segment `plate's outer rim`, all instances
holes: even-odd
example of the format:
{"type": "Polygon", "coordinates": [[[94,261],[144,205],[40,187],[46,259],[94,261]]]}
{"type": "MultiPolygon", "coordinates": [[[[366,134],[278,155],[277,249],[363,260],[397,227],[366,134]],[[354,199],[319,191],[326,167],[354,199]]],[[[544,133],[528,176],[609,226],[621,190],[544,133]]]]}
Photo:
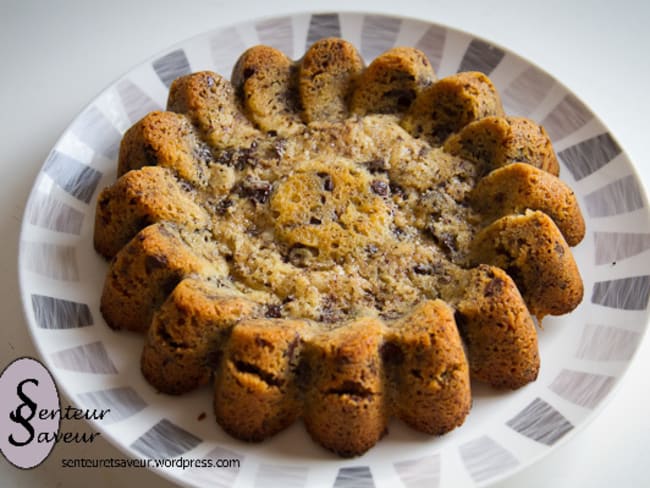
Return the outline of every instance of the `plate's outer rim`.
{"type": "MultiPolygon", "coordinates": [[[[253,26],[260,22],[286,16],[330,14],[360,16],[372,15],[393,18],[435,26],[487,43],[500,49],[511,56],[547,75],[562,89],[571,95],[578,92],[561,81],[544,68],[506,47],[494,42],[483,36],[479,36],[455,26],[413,17],[379,11],[361,11],[353,9],[349,10],[340,8],[335,11],[302,9],[276,15],[264,15],[253,19],[221,24],[216,27],[181,40],[131,66],[128,70],[108,84],[94,97],[86,103],[60,134],[41,166],[24,208],[28,209],[37,192],[36,183],[41,176],[45,165],[65,136],[88,109],[100,98],[108,92],[117,84],[142,66],[148,64],[173,50],[208,37],[212,34],[230,27],[253,26]]],[[[645,308],[645,325],[640,332],[640,336],[634,352],[618,374],[611,390],[573,429],[550,447],[542,450],[537,455],[524,459],[514,467],[481,483],[475,486],[487,486],[506,479],[530,466],[546,456],[553,450],[565,444],[597,417],[618,392],[623,378],[638,356],[641,342],[646,340],[649,316],[647,308],[645,308]]],[[[25,252],[22,243],[28,231],[27,217],[24,213],[21,226],[18,255],[18,280],[24,317],[27,324],[30,336],[41,358],[51,371],[56,370],[51,358],[43,349],[40,341],[36,334],[38,328],[33,321],[28,300],[29,295],[24,266],[25,252]]],[[[649,202],[646,186],[624,148],[593,109],[588,108],[595,121],[602,126],[620,147],[621,154],[629,163],[629,167],[635,180],[641,187],[641,194],[644,204],[646,223],[650,224],[649,202]]],[[[91,425],[96,428],[119,450],[133,457],[140,456],[131,447],[124,444],[100,424],[87,421],[91,425]]],[[[153,470],[173,482],[190,486],[188,477],[178,477],[164,470],[153,470]]],[[[67,381],[57,385],[60,391],[71,404],[78,404],[67,385],[67,381]]]]}

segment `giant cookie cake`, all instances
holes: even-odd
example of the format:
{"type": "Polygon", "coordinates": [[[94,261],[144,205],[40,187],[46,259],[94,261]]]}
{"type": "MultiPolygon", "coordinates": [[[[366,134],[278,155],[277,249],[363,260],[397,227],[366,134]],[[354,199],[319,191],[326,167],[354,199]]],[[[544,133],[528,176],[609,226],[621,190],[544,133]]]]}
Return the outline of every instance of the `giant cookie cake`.
{"type": "Polygon", "coordinates": [[[505,115],[496,89],[485,74],[465,71],[439,80],[425,56],[415,48],[392,48],[367,66],[350,43],[334,38],[317,41],[297,63],[272,47],[256,46],[241,54],[229,81],[214,72],[199,72],[177,79],[171,86],[166,111],[151,112],[126,132],[120,147],[117,181],[99,195],[94,238],[96,250],[111,261],[101,300],[101,311],[110,327],[140,332],[147,336],[140,361],[143,375],[158,391],[177,395],[211,383],[216,421],[235,438],[258,441],[274,435],[300,418],[315,441],[343,456],[360,455],[386,434],[388,419],[395,416],[416,430],[439,436],[462,424],[471,406],[470,379],[511,390],[535,380],[540,364],[534,318],[568,313],[582,301],[583,285],[570,248],[584,237],[584,222],[573,191],[558,178],[559,166],[546,130],[529,119],[505,115]]]}

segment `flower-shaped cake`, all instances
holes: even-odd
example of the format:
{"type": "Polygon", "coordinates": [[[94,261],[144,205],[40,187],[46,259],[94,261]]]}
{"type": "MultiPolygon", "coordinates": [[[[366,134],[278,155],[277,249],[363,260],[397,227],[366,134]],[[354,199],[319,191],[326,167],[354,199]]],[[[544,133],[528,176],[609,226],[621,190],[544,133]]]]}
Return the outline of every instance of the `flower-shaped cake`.
{"type": "Polygon", "coordinates": [[[489,79],[479,72],[463,72],[438,80],[425,55],[413,48],[394,48],[365,66],[356,49],[341,38],[316,41],[298,63],[267,45],[250,48],[238,59],[230,82],[212,71],[183,76],[172,84],[166,112],[151,112],[125,133],[120,150],[118,180],[100,194],[96,213],[95,248],[111,261],[101,300],[101,310],[110,327],[146,333],[141,362],[143,376],[162,393],[180,394],[212,382],[217,423],[237,438],[258,441],[273,435],[301,417],[314,440],[343,456],[361,455],[385,434],[389,417],[397,417],[419,431],[440,435],[462,424],[471,406],[470,378],[501,388],[518,388],[535,379],[540,365],[534,316],[571,312],[582,299],[583,285],[570,249],[584,237],[584,222],[573,192],[558,177],[559,166],[545,129],[527,119],[504,115],[499,96],[489,79]]]}

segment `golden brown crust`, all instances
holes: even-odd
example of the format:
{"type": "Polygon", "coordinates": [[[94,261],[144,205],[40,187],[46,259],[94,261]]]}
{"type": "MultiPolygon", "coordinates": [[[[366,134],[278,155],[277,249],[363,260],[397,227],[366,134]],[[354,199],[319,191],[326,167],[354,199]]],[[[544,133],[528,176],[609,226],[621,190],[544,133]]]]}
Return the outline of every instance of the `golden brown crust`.
{"type": "Polygon", "coordinates": [[[154,223],[164,221],[183,224],[192,229],[203,229],[211,227],[209,216],[189,195],[190,189],[183,189],[181,184],[168,169],[158,166],[147,166],[140,169],[131,171],[120,177],[114,185],[103,190],[99,196],[95,219],[94,243],[96,250],[106,257],[112,257],[132,238],[143,228],[154,223]]]}
{"type": "Polygon", "coordinates": [[[302,101],[303,118],[306,123],[317,121],[342,121],[349,115],[348,104],[358,77],[364,68],[364,64],[362,59],[354,46],[348,42],[337,38],[327,38],[315,42],[306,53],[300,63],[299,74],[299,94],[302,101]]]}
{"type": "Polygon", "coordinates": [[[472,378],[477,380],[484,381],[495,387],[516,389],[536,379],[539,368],[539,356],[535,326],[520,294],[511,278],[501,269],[491,266],[481,265],[467,273],[465,287],[465,294],[456,303],[456,321],[467,348],[472,378]]]}
{"type": "Polygon", "coordinates": [[[388,412],[384,402],[384,388],[379,353],[382,337],[382,325],[380,321],[368,318],[358,320],[321,336],[305,345],[304,357],[309,371],[310,387],[305,393],[304,423],[308,431],[320,444],[342,456],[352,456],[361,454],[374,445],[385,433],[387,428],[388,412]]]}
{"type": "Polygon", "coordinates": [[[149,113],[128,130],[121,141],[118,162],[118,177],[130,171],[146,166],[158,166],[168,168],[173,171],[181,178],[194,185],[201,186],[205,184],[206,175],[204,169],[205,162],[211,158],[211,149],[199,139],[190,122],[186,116],[170,112],[157,112],[149,113]]]}
{"type": "Polygon", "coordinates": [[[125,246],[120,250],[111,262],[105,282],[100,305],[100,309],[109,326],[116,329],[124,329],[142,332],[148,331],[154,311],[161,305],[168,295],[184,277],[193,274],[206,277],[223,275],[223,263],[211,262],[197,255],[183,239],[180,232],[168,224],[159,223],[148,226],[141,231],[125,246]]]}
{"type": "Polygon", "coordinates": [[[570,249],[561,233],[551,218],[539,211],[529,211],[522,215],[511,215],[500,218],[481,231],[477,236],[473,244],[471,259],[474,264],[484,263],[493,265],[503,269],[514,279],[531,312],[540,319],[547,315],[561,315],[571,311],[581,302],[583,295],[583,284],[576,264],[570,249]]]}
{"type": "Polygon", "coordinates": [[[361,115],[369,113],[401,113],[406,111],[419,93],[426,87],[432,84],[436,79],[434,71],[424,53],[414,48],[408,47],[396,47],[384,53],[375,59],[361,74],[357,89],[354,93],[350,104],[352,112],[361,115]]]}
{"type": "Polygon", "coordinates": [[[420,92],[400,124],[414,137],[421,137],[426,139],[434,145],[440,145],[453,133],[457,132],[472,122],[490,116],[503,116],[503,110],[499,94],[489,78],[485,74],[477,72],[462,72],[442,79],[420,92]]]}
{"type": "Polygon", "coordinates": [[[471,402],[469,370],[460,336],[457,329],[452,310],[448,305],[440,300],[424,301],[415,308],[411,314],[394,324],[386,336],[382,349],[382,358],[386,374],[395,376],[391,383],[396,390],[392,394],[394,415],[417,430],[434,435],[441,435],[462,424],[470,409],[471,402]]]}
{"type": "Polygon", "coordinates": [[[219,364],[223,346],[232,327],[239,321],[257,312],[255,304],[243,298],[232,295],[232,291],[203,281],[187,278],[179,283],[154,315],[142,353],[141,362],[141,370],[148,382],[162,392],[170,394],[179,394],[190,391],[209,382],[215,369],[219,364]]]}
{"type": "Polygon", "coordinates": [[[300,332],[307,328],[307,324],[301,321],[259,319],[253,319],[241,322],[232,328],[231,335],[225,348],[219,373],[215,377],[215,390],[214,405],[217,422],[227,431],[238,438],[250,441],[259,441],[271,436],[284,429],[296,420],[301,413],[302,406],[299,395],[299,390],[295,380],[297,362],[301,348],[300,332]]]}
{"type": "Polygon", "coordinates": [[[147,333],[140,366],[147,381],[161,392],[178,395],[213,381],[215,417],[224,430],[241,439],[259,441],[275,434],[301,417],[315,441],[342,456],[361,455],[385,434],[392,416],[420,431],[438,436],[462,424],[471,406],[470,378],[501,388],[518,388],[535,379],[540,363],[532,315],[560,314],[573,309],[583,296],[582,283],[569,248],[584,237],[584,223],[574,193],[557,178],[558,163],[545,130],[530,120],[504,116],[497,91],[485,74],[462,72],[438,81],[425,56],[413,48],[396,48],[377,58],[367,69],[353,45],[339,39],[323,39],[312,46],[301,60],[295,62],[273,47],[253,46],[235,64],[231,82],[208,70],[181,77],[171,85],[167,112],[150,113],[125,133],[120,152],[118,181],[101,193],[96,211],[95,248],[112,259],[101,299],[101,311],[110,326],[147,333]]]}
{"type": "Polygon", "coordinates": [[[234,87],[241,95],[246,113],[259,129],[265,132],[273,131],[282,136],[290,135],[300,130],[301,125],[300,112],[300,105],[295,88],[297,81],[297,66],[280,51],[269,46],[255,46],[247,50],[238,60],[233,70],[231,80],[234,87]]]}
{"type": "Polygon", "coordinates": [[[521,117],[510,117],[488,116],[470,123],[459,132],[450,136],[445,142],[444,149],[451,154],[460,156],[482,165],[485,172],[516,162],[524,162],[557,176],[559,172],[559,165],[549,137],[544,128],[529,119],[521,117]]]}
{"type": "Polygon", "coordinates": [[[212,148],[247,145],[259,135],[255,129],[239,108],[239,103],[232,85],[220,75],[209,71],[203,71],[178,78],[171,84],[167,105],[169,111],[187,115],[192,122],[201,132],[203,140],[212,148]]]}
{"type": "Polygon", "coordinates": [[[575,246],[583,239],[585,232],[585,223],[574,192],[562,181],[551,174],[524,163],[513,163],[504,167],[496,169],[478,182],[471,195],[471,202],[480,213],[486,225],[505,215],[524,213],[526,209],[539,210],[551,217],[561,231],[569,246],[575,246]]]}

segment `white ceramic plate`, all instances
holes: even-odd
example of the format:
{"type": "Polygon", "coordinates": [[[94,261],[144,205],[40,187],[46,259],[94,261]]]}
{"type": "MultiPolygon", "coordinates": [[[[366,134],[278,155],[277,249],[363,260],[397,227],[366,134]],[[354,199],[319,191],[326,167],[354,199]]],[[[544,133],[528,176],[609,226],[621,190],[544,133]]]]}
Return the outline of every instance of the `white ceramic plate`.
{"type": "Polygon", "coordinates": [[[336,13],[295,15],[249,22],[210,32],[181,43],[133,69],[97,97],[71,124],[48,156],[33,188],[24,218],[19,263],[22,296],[31,333],[45,363],[68,398],[82,408],[111,408],[110,416],[92,425],[132,458],[238,459],[239,468],[163,468],[159,472],[179,483],[194,486],[368,486],[482,486],[502,478],[546,455],[598,412],[622,378],[646,330],[650,289],[650,231],[648,203],[632,165],[607,129],[582,102],[549,75],[509,51],[455,30],[415,20],[375,15],[336,13]],[[538,381],[515,392],[499,393],[475,384],[473,409],[464,425],[444,437],[432,438],[392,422],[389,435],[361,458],[342,460],[312,443],[300,422],[264,444],[245,444],[227,436],[212,420],[210,392],[208,388],[178,398],[157,394],[143,379],[138,368],[143,337],[113,332],[105,325],[98,306],[107,263],[93,251],[92,236],[97,191],[115,181],[117,152],[121,134],[146,113],[164,107],[169,85],[177,76],[207,68],[228,75],[242,50],[257,43],[271,44],[297,60],[315,39],[336,34],[354,42],[367,62],[394,45],[412,45],[425,51],[440,77],[468,69],[486,72],[500,91],[507,113],[530,117],[542,123],[551,135],[562,166],[560,175],[576,191],[587,222],[587,236],[574,252],[585,283],[585,299],[569,316],[545,319],[540,338],[542,365],[538,381]]]}

